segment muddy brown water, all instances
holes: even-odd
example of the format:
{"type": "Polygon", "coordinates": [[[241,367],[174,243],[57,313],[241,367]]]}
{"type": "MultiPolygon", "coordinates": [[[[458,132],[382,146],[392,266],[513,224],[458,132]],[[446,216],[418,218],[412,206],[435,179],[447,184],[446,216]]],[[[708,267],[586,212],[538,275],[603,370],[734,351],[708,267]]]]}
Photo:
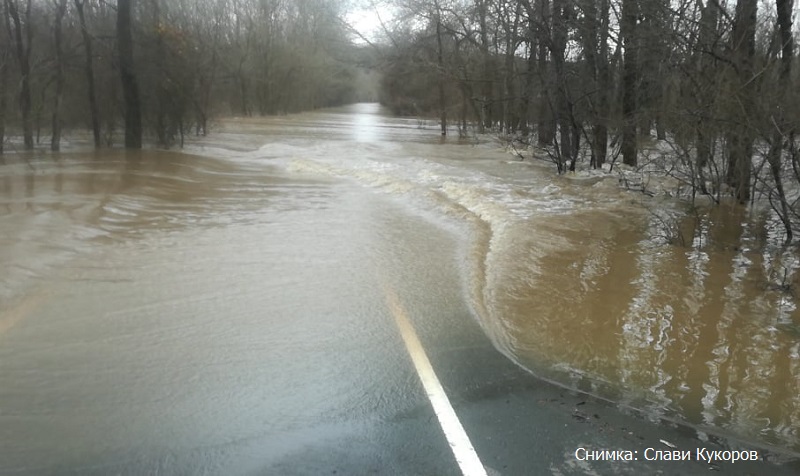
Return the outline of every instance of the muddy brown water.
{"type": "MultiPolygon", "coordinates": [[[[554,177],[550,164],[519,162],[490,139],[439,139],[435,124],[422,120],[389,118],[377,105],[362,104],[336,110],[267,119],[235,118],[219,122],[210,137],[193,140],[183,152],[149,151],[133,154],[120,151],[84,152],[80,144],[63,154],[8,155],[0,175],[0,350],[24,332],[24,319],[51,293],[47,285],[52,276],[120,283],[151,265],[132,259],[89,279],[83,272],[110,247],[129,246],[132,253],[147,241],[180,242],[180,253],[204,257],[216,249],[191,230],[214,229],[218,240],[234,242],[237,231],[263,225],[263,232],[295,229],[307,221],[330,220],[331,230],[360,213],[371,196],[397,203],[454,234],[464,253],[460,277],[464,295],[487,334],[502,353],[542,377],[662,416],[690,423],[700,429],[800,452],[800,315],[797,310],[798,262],[795,252],[780,247],[780,228],[768,212],[748,212],[728,207],[702,209],[683,218],[680,205],[621,191],[614,177],[586,176],[554,177]],[[351,187],[357,198],[338,201],[328,192],[331,186],[351,187]]],[[[304,279],[314,268],[308,263],[285,263],[285,273],[252,276],[268,286],[281,286],[284,281],[304,279]]],[[[398,263],[387,271],[413,280],[414,273],[427,273],[423,264],[398,263]]],[[[304,237],[302,246],[312,249],[328,246],[338,235],[304,237]]],[[[412,247],[426,247],[427,236],[410,228],[402,238],[412,247]]],[[[282,240],[264,240],[262,253],[280,261],[282,240]]],[[[22,373],[5,354],[7,376],[22,373]]],[[[185,302],[193,303],[190,290],[182,289],[185,302]]],[[[150,283],[151,291],[173,283],[150,283]]],[[[241,259],[242,272],[248,274],[247,260],[241,259]]],[[[373,210],[372,220],[386,219],[373,210]]],[[[37,349],[46,354],[49,343],[37,349]]]]}

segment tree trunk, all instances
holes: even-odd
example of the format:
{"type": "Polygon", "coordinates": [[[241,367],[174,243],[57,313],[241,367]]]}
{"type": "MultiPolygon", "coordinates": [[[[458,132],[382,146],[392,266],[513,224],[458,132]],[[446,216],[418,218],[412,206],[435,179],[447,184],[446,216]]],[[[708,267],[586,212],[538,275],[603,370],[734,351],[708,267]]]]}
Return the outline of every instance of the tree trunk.
{"type": "Polygon", "coordinates": [[[560,141],[557,153],[559,173],[566,171],[566,165],[569,160],[570,164],[573,160],[572,115],[572,105],[569,97],[565,65],[565,53],[567,41],[567,29],[566,20],[568,16],[565,0],[552,0],[553,33],[551,54],[554,68],[554,77],[557,90],[557,98],[554,111],[559,131],[560,141]]]}
{"type": "Polygon", "coordinates": [[[243,66],[244,65],[240,65],[238,76],[239,90],[240,94],[241,108],[241,113],[245,116],[251,116],[250,110],[248,106],[248,94],[247,81],[245,75],[242,70],[243,66]]]}
{"type": "Polygon", "coordinates": [[[494,120],[493,101],[493,88],[494,69],[492,56],[489,51],[489,41],[487,19],[487,0],[477,0],[477,5],[479,25],[480,46],[482,66],[481,94],[483,127],[491,129],[494,120]]]}
{"type": "Polygon", "coordinates": [[[62,44],[63,40],[62,36],[62,27],[67,5],[66,0],[55,0],[54,39],[54,46],[56,59],[55,70],[55,96],[52,115],[52,128],[51,151],[60,151],[60,144],[62,128],[60,114],[63,100],[64,78],[64,57],[62,44]]]}
{"type": "Polygon", "coordinates": [[[597,123],[593,135],[595,154],[595,164],[599,169],[606,162],[608,143],[608,126],[611,110],[610,94],[613,89],[608,42],[609,36],[610,0],[601,0],[600,19],[598,71],[598,87],[599,91],[598,102],[597,123]]]}
{"type": "Polygon", "coordinates": [[[519,121],[517,127],[524,137],[530,133],[530,105],[533,92],[536,57],[533,32],[529,31],[530,36],[528,50],[528,55],[526,63],[525,80],[522,88],[519,112],[519,121]]]}
{"type": "Polygon", "coordinates": [[[623,163],[630,166],[637,166],[637,106],[636,102],[637,94],[637,64],[636,31],[638,12],[638,0],[623,0],[620,30],[624,49],[623,56],[623,96],[622,101],[623,125],[621,151],[623,156],[623,163]]]}
{"type": "Polygon", "coordinates": [[[750,197],[751,166],[754,138],[754,134],[747,121],[752,117],[755,107],[755,82],[753,77],[755,53],[755,40],[757,5],[757,0],[739,0],[737,3],[732,38],[733,61],[736,68],[737,77],[738,103],[741,109],[737,113],[740,122],[734,125],[729,136],[729,152],[727,178],[728,185],[732,187],[736,198],[741,203],[746,203],[750,197]]]}
{"type": "Polygon", "coordinates": [[[195,102],[198,119],[197,136],[201,131],[203,136],[207,136],[207,127],[209,106],[211,102],[211,95],[215,81],[217,65],[217,51],[214,47],[211,58],[208,70],[209,78],[201,75],[199,80],[201,97],[199,102],[195,102]]]}
{"type": "Polygon", "coordinates": [[[515,57],[513,53],[513,43],[509,40],[507,47],[507,52],[505,56],[505,63],[503,85],[504,83],[503,112],[503,128],[506,133],[515,133],[518,122],[514,108],[511,102],[511,98],[514,97],[514,78],[516,77],[515,64],[515,57]]]}
{"type": "MultiPolygon", "coordinates": [[[[696,91],[698,116],[696,121],[695,132],[696,163],[699,170],[705,167],[711,158],[712,143],[715,139],[707,118],[710,114],[713,101],[712,97],[717,93],[716,88],[707,86],[696,91]]],[[[718,34],[719,5],[713,1],[708,1],[706,6],[702,8],[699,27],[700,31],[698,40],[699,52],[697,62],[697,76],[711,79],[716,72],[710,67],[708,56],[714,52],[718,34]]],[[[704,181],[700,186],[705,188],[704,181]]],[[[715,82],[711,80],[712,86],[715,82]]]]}
{"type": "Polygon", "coordinates": [[[466,95],[462,94],[461,97],[460,125],[459,132],[459,137],[463,138],[467,138],[467,120],[468,108],[467,99],[466,95]]]}
{"type": "Polygon", "coordinates": [[[550,16],[549,0],[539,0],[540,16],[538,34],[539,38],[538,53],[538,68],[541,81],[541,85],[539,97],[539,106],[537,126],[538,142],[539,146],[547,146],[552,144],[555,136],[556,127],[550,104],[550,83],[548,69],[548,51],[550,16]]]}
{"type": "Polygon", "coordinates": [[[794,46],[792,31],[792,15],[793,0],[776,0],[778,30],[781,43],[781,70],[779,81],[778,95],[776,102],[777,110],[774,115],[774,129],[770,149],[767,156],[775,186],[775,193],[778,198],[780,208],[778,213],[786,231],[786,244],[790,243],[793,239],[793,235],[791,223],[789,206],[782,180],[782,159],[785,139],[794,136],[794,129],[790,121],[786,120],[784,109],[785,98],[791,85],[791,68],[794,46]]]}
{"type": "Polygon", "coordinates": [[[443,54],[443,47],[441,27],[441,22],[437,15],[436,33],[437,37],[437,65],[439,70],[438,73],[438,90],[440,114],[441,136],[447,136],[447,111],[445,89],[444,80],[445,82],[445,72],[443,54]]]}
{"type": "Polygon", "coordinates": [[[13,34],[13,39],[20,70],[21,79],[20,86],[19,103],[22,120],[24,143],[25,149],[33,149],[34,145],[31,112],[32,105],[30,81],[30,66],[31,44],[33,36],[31,21],[31,14],[32,0],[27,0],[24,21],[26,35],[23,39],[22,24],[19,8],[15,0],[5,0],[7,12],[6,22],[9,34],[13,34]],[[13,27],[8,21],[8,15],[13,21],[13,27]]]}
{"type": "Polygon", "coordinates": [[[591,108],[592,137],[591,146],[591,167],[600,169],[606,160],[608,140],[609,93],[612,87],[608,52],[608,22],[610,6],[609,0],[600,0],[600,11],[597,10],[595,0],[588,0],[584,9],[585,20],[584,43],[589,74],[595,86],[597,101],[591,108]]]}
{"type": "Polygon", "coordinates": [[[140,149],[142,145],[142,125],[140,95],[135,71],[133,51],[132,23],[131,0],[118,0],[117,21],[117,36],[121,81],[125,105],[125,147],[129,149],[140,149]]]}
{"type": "Polygon", "coordinates": [[[0,51],[0,165],[5,163],[5,160],[2,155],[4,151],[5,131],[6,124],[7,102],[8,80],[8,64],[7,66],[8,56],[5,50],[0,51]]]}
{"type": "Polygon", "coordinates": [[[87,91],[91,120],[91,124],[95,148],[101,147],[102,143],[100,121],[95,82],[93,60],[93,50],[92,39],[87,27],[84,9],[85,0],[74,0],[74,2],[78,15],[82,38],[84,43],[85,57],[84,69],[87,83],[87,91]]]}
{"type": "Polygon", "coordinates": [[[667,140],[666,133],[666,128],[664,122],[664,115],[660,105],[656,113],[655,124],[656,132],[656,136],[657,140],[662,141],[667,140]]]}

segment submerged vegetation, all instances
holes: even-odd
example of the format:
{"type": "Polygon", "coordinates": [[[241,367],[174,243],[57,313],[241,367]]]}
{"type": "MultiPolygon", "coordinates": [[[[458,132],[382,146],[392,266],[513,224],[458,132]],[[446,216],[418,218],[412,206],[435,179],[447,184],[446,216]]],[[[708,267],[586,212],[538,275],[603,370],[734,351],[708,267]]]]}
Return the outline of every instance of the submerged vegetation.
{"type": "Polygon", "coordinates": [[[752,0],[726,2],[678,0],[396,0],[396,25],[385,27],[388,61],[382,83],[382,102],[399,114],[426,114],[439,117],[443,135],[454,122],[460,133],[492,131],[502,134],[518,148],[553,162],[560,174],[580,166],[611,169],[619,158],[625,166],[676,178],[693,200],[703,195],[718,203],[728,197],[743,204],[759,199],[771,205],[784,227],[786,243],[791,242],[800,223],[800,157],[795,136],[800,118],[792,0],[762,3],[752,0]]]}

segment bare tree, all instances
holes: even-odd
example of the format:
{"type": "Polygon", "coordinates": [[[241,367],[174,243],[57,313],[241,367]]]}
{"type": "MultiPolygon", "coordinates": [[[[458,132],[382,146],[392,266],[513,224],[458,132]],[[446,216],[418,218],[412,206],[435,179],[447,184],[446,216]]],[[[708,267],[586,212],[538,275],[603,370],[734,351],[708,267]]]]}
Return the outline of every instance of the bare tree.
{"type": "Polygon", "coordinates": [[[550,0],[538,0],[539,5],[538,52],[537,64],[539,77],[541,78],[541,84],[539,98],[539,105],[537,129],[538,139],[539,145],[546,146],[553,143],[556,131],[556,123],[550,105],[550,93],[552,89],[548,55],[550,42],[552,41],[550,5],[550,0]]]}
{"type": "Polygon", "coordinates": [[[638,70],[637,59],[638,55],[637,40],[638,6],[638,0],[622,0],[622,9],[620,31],[624,51],[622,81],[622,107],[623,123],[621,151],[623,156],[623,163],[632,166],[637,165],[638,146],[637,141],[637,108],[638,70]]]}
{"type": "MultiPolygon", "coordinates": [[[[0,32],[0,165],[5,163],[5,159],[2,155],[4,151],[5,137],[6,128],[7,100],[8,83],[10,54],[6,45],[2,40],[4,37],[0,32]]],[[[4,13],[7,7],[4,3],[4,13]]],[[[7,14],[3,14],[5,18],[8,18],[7,14]]]]}
{"type": "Polygon", "coordinates": [[[782,173],[782,156],[785,148],[791,150],[795,140],[795,126],[787,117],[785,110],[791,84],[791,73],[794,50],[794,39],[792,33],[792,15],[793,0],[776,0],[778,36],[780,40],[781,64],[778,82],[778,91],[776,108],[772,116],[773,130],[770,147],[767,157],[775,189],[774,193],[778,202],[777,211],[786,231],[786,243],[792,242],[793,237],[790,207],[784,187],[782,173]]]}
{"type": "Polygon", "coordinates": [[[142,119],[139,89],[134,65],[133,46],[131,0],[118,0],[117,11],[117,38],[119,57],[119,66],[125,105],[125,147],[131,149],[138,149],[142,147],[142,119]]]}
{"type": "Polygon", "coordinates": [[[733,188],[735,197],[742,203],[746,203],[750,198],[750,187],[754,133],[749,121],[755,110],[756,79],[754,75],[755,70],[754,66],[756,45],[755,41],[757,9],[758,5],[757,0],[738,0],[731,39],[731,47],[733,58],[735,94],[736,102],[734,107],[739,118],[728,137],[728,164],[727,183],[733,188]]]}
{"type": "Polygon", "coordinates": [[[65,79],[64,67],[63,34],[63,21],[67,8],[67,0],[53,0],[55,9],[54,30],[53,36],[55,55],[55,66],[54,71],[56,92],[55,93],[52,116],[52,129],[51,150],[56,151],[60,150],[60,146],[62,125],[61,112],[63,100],[63,95],[65,79]]]}
{"type": "Polygon", "coordinates": [[[30,64],[33,36],[33,26],[31,20],[32,0],[26,0],[25,9],[22,13],[16,0],[5,0],[6,12],[5,18],[7,30],[13,37],[21,78],[20,82],[19,105],[21,113],[25,148],[30,149],[34,148],[31,114],[32,103],[31,94],[31,68],[30,64]]]}
{"type": "Polygon", "coordinates": [[[95,147],[101,147],[100,116],[97,101],[97,93],[95,85],[94,60],[93,57],[93,40],[87,26],[85,11],[84,9],[86,0],[73,0],[78,16],[81,34],[85,53],[84,70],[87,87],[87,96],[91,121],[91,126],[95,147]]]}

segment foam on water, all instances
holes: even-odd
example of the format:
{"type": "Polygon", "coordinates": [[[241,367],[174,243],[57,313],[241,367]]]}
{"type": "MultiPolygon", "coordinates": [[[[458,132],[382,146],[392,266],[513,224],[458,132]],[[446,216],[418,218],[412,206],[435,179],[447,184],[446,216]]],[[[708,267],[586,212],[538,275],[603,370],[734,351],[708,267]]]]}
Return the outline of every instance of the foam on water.
{"type": "MultiPolygon", "coordinates": [[[[751,373],[755,367],[742,359],[728,373],[728,345],[764,360],[770,355],[796,360],[796,347],[790,347],[787,329],[797,328],[793,296],[779,295],[780,285],[767,294],[752,284],[760,261],[767,267],[762,274],[774,273],[776,259],[788,269],[784,281],[793,279],[796,267],[789,259],[753,256],[747,225],[740,240],[736,231],[747,220],[741,217],[714,218],[716,231],[703,230],[703,224],[686,236],[690,251],[664,244],[683,232],[672,204],[648,199],[651,207],[666,214],[666,218],[653,216],[637,203],[642,197],[619,189],[616,178],[594,172],[558,177],[549,165],[512,160],[494,144],[437,143],[400,139],[369,141],[338,128],[345,141],[329,133],[320,138],[296,133],[302,140],[288,142],[282,139],[256,150],[247,160],[278,165],[294,176],[330,177],[353,181],[394,198],[441,226],[446,216],[469,227],[464,274],[466,288],[476,315],[497,348],[522,366],[555,381],[663,415],[672,416],[714,429],[727,428],[738,434],[797,447],[797,434],[785,429],[797,417],[778,411],[764,428],[752,423],[756,405],[770,401],[745,381],[725,389],[723,381],[751,373]],[[707,242],[731,239],[740,245],[736,253],[708,248],[707,242]],[[716,397],[747,401],[747,405],[735,410],[719,405],[716,397]],[[758,353],[774,346],[769,338],[782,343],[779,352],[758,353]],[[776,323],[752,327],[754,322],[772,320],[776,323]]],[[[775,375],[796,373],[778,365],[775,375]]]]}
{"type": "Polygon", "coordinates": [[[309,154],[291,159],[286,166],[289,173],[322,175],[352,180],[404,201],[420,213],[434,213],[440,215],[436,221],[441,225],[443,215],[468,224],[471,230],[466,253],[465,283],[477,318],[498,349],[516,362],[517,345],[508,327],[515,326],[496,307],[499,292],[511,292],[498,285],[500,275],[506,272],[507,256],[522,256],[527,264],[517,280],[532,286],[531,279],[538,279],[538,260],[560,246],[560,237],[547,227],[533,226],[546,218],[576,211],[577,207],[597,206],[587,202],[587,198],[570,193],[571,183],[558,185],[541,176],[537,167],[520,167],[503,164],[506,154],[495,148],[450,147],[428,148],[428,152],[442,154],[428,158],[401,155],[409,150],[384,150],[381,156],[369,154],[344,156],[334,150],[322,157],[309,154]],[[521,177],[512,172],[512,180],[502,174],[487,173],[506,166],[523,172],[521,177]]]}
{"type": "MultiPolygon", "coordinates": [[[[701,221],[686,237],[691,249],[664,246],[663,234],[672,217],[657,219],[631,203],[638,196],[619,191],[615,179],[589,173],[556,177],[550,165],[516,161],[492,143],[473,145],[447,139],[439,143],[435,131],[420,132],[408,122],[382,118],[375,123],[321,113],[322,123],[304,116],[231,121],[226,130],[187,149],[210,157],[154,153],[138,165],[121,159],[112,167],[80,159],[64,170],[84,177],[80,180],[60,180],[57,165],[38,167],[32,174],[24,161],[6,166],[5,216],[0,208],[1,231],[11,230],[0,261],[11,272],[0,280],[0,294],[47,274],[46,255],[66,258],[97,238],[123,245],[151,235],[179,235],[188,228],[218,227],[222,233],[250,220],[279,237],[281,212],[301,208],[336,215],[339,196],[327,188],[356,191],[360,200],[374,196],[352,186],[351,182],[385,195],[441,228],[447,228],[463,248],[463,286],[477,318],[498,349],[524,367],[572,386],[598,393],[613,387],[610,398],[640,404],[659,415],[670,410],[711,427],[728,427],[746,436],[769,433],[770,439],[800,448],[795,416],[776,410],[768,427],[737,428],[737,420],[753,422],[756,405],[770,402],[762,390],[775,387],[756,361],[780,356],[774,375],[783,382],[796,380],[797,370],[783,363],[797,361],[797,343],[786,337],[798,322],[794,297],[778,285],[794,282],[798,266],[791,254],[753,253],[756,234],[739,215],[701,221]],[[779,270],[777,286],[765,290],[752,283],[779,270]],[[718,403],[718,397],[747,403],[733,410],[718,403]],[[751,375],[726,389],[721,382],[751,375]],[[14,261],[17,256],[37,256],[37,262],[14,261]],[[748,357],[731,363],[728,352],[748,357]],[[731,239],[718,250],[706,245],[731,239]],[[57,243],[48,236],[65,229],[57,243]],[[264,223],[266,214],[277,222],[264,223]]],[[[391,243],[425,245],[427,236],[410,227],[386,239],[391,243]]],[[[330,228],[333,235],[352,220],[379,221],[387,217],[356,215],[364,210],[358,207],[330,228]]],[[[783,401],[769,408],[789,408],[798,392],[788,384],[783,401]]],[[[428,263],[403,263],[416,273],[425,274],[428,263]]],[[[114,164],[115,156],[109,151],[101,163],[114,164]]],[[[660,213],[670,205],[654,203],[660,213]]]]}

